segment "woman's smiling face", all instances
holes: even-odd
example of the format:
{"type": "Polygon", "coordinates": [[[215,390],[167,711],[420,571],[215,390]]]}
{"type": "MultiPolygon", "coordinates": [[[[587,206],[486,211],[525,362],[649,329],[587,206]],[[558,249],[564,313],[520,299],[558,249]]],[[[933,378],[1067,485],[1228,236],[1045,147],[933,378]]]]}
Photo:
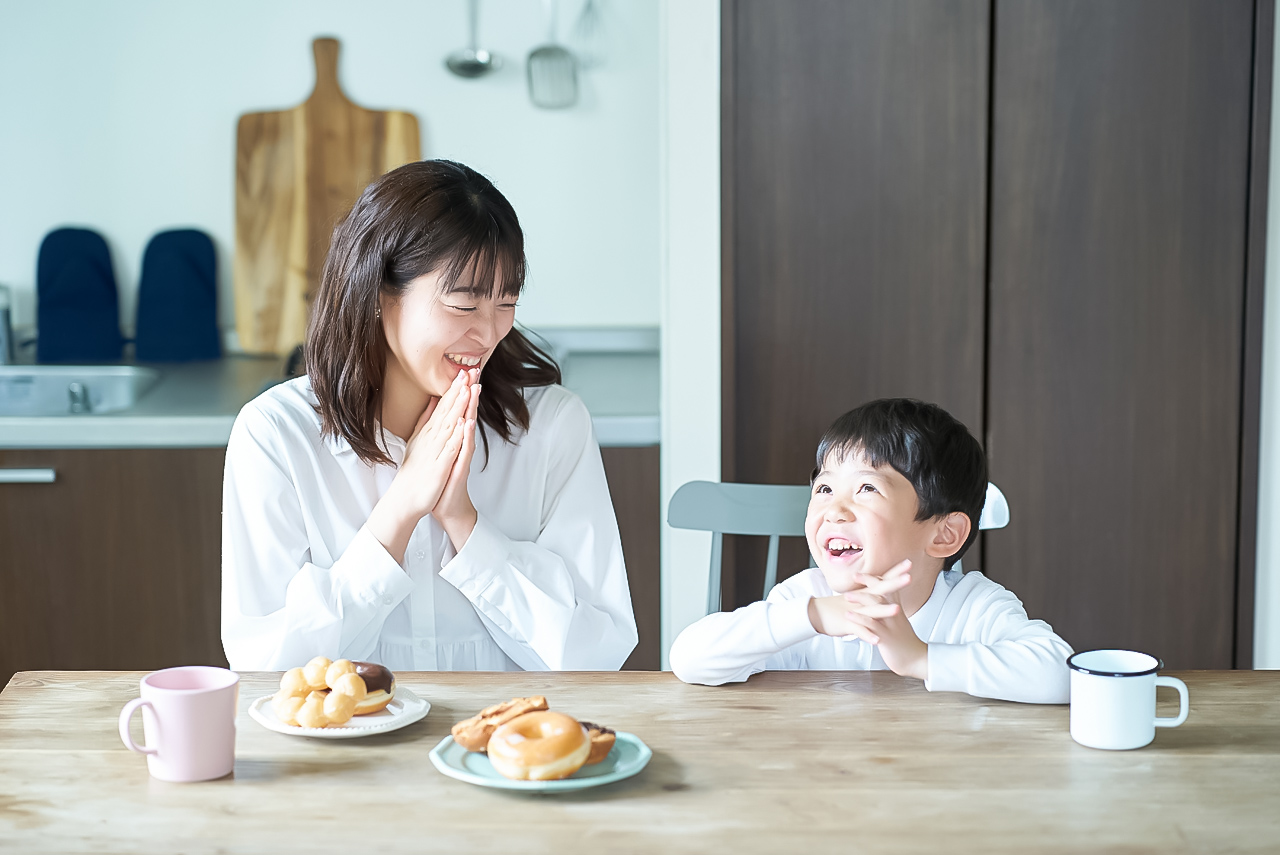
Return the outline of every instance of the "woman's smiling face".
{"type": "Polygon", "coordinates": [[[398,298],[383,295],[380,299],[383,328],[389,351],[386,370],[388,382],[397,374],[428,395],[439,397],[447,390],[459,371],[472,369],[483,370],[498,344],[513,328],[517,299],[496,289],[488,296],[478,295],[466,289],[442,293],[440,287],[443,269],[413,279],[398,298]]]}

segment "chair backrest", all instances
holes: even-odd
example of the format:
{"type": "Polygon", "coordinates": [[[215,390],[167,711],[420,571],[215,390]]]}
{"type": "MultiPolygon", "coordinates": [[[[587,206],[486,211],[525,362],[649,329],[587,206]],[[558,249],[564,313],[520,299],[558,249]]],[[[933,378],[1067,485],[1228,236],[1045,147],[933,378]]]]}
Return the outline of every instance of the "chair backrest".
{"type": "Polygon", "coordinates": [[[707,614],[720,609],[721,569],[723,534],[763,535],[770,538],[764,585],[765,596],[776,583],[779,536],[804,536],[804,525],[810,490],[807,486],[750,484],[694,481],[682,485],[672,497],[668,510],[668,523],[677,528],[711,531],[713,535],[710,574],[708,583],[707,614]]]}
{"type": "MultiPolygon", "coordinates": [[[[707,615],[720,609],[723,534],[769,536],[769,548],[762,596],[766,597],[776,583],[779,537],[784,536],[805,536],[804,527],[810,492],[809,486],[777,485],[692,481],[681,486],[672,497],[668,509],[668,523],[675,528],[709,531],[713,534],[707,597],[707,615]]],[[[1009,521],[1009,507],[1004,495],[994,484],[988,483],[985,502],[978,524],[979,529],[1003,528],[1009,521]]]]}

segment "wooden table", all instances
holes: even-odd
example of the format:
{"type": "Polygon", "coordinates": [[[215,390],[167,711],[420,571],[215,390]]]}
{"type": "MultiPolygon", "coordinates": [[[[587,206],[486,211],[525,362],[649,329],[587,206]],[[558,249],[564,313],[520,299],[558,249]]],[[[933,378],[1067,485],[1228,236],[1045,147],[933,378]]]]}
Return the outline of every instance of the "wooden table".
{"type": "Polygon", "coordinates": [[[1155,744],[1138,751],[1113,753],[1079,747],[1068,736],[1068,707],[1027,706],[924,691],[921,683],[885,672],[784,672],[759,675],[743,685],[715,688],[683,685],[667,673],[549,674],[403,673],[399,680],[433,704],[427,719],[392,734],[336,742],[298,738],[266,731],[243,712],[250,701],[273,690],[278,674],[243,674],[235,773],[222,781],[172,785],[150,779],[143,758],[124,749],[117,734],[117,712],[137,691],[140,673],[22,672],[0,694],[0,851],[362,853],[495,851],[517,855],[555,851],[846,852],[1280,851],[1280,672],[1183,672],[1191,697],[1191,716],[1182,728],[1158,731],[1155,744]],[[631,780],[577,793],[536,796],[479,788],[440,775],[427,756],[455,721],[498,699],[545,692],[555,708],[640,735],[654,751],[649,767],[631,780]]]}

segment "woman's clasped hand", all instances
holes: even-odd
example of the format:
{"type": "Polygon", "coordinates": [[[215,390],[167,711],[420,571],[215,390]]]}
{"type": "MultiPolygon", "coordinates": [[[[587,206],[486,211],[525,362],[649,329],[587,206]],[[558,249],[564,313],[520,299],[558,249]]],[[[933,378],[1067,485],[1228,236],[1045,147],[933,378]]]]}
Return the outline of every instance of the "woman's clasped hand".
{"type": "Polygon", "coordinates": [[[390,487],[369,518],[369,529],[397,560],[402,560],[408,539],[419,520],[429,514],[435,518],[457,549],[461,549],[475,526],[477,513],[467,491],[467,481],[474,452],[479,398],[481,391],[478,369],[461,370],[442,397],[432,397],[407,441],[404,458],[390,487]]]}

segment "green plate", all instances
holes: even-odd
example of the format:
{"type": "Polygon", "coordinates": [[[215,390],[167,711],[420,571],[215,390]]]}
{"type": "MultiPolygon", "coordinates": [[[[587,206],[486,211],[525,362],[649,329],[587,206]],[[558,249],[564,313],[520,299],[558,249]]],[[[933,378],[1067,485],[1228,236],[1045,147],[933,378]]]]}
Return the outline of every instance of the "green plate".
{"type": "Polygon", "coordinates": [[[448,776],[480,786],[530,792],[555,792],[576,790],[609,784],[635,775],[645,767],[652,755],[651,750],[635,735],[625,732],[617,732],[614,746],[604,760],[597,764],[584,766],[568,778],[554,781],[528,781],[507,779],[495,771],[487,755],[475,752],[469,752],[454,742],[452,736],[446,736],[430,753],[430,760],[440,772],[448,776]]]}

